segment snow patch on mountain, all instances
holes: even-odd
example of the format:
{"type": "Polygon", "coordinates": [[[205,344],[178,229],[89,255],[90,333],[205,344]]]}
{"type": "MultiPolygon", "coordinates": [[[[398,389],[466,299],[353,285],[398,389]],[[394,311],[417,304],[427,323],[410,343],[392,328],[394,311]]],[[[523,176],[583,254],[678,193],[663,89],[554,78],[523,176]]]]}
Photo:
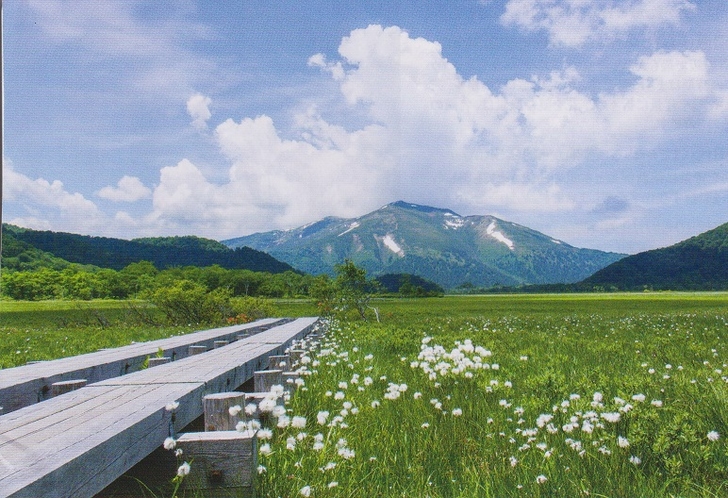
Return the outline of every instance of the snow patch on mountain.
{"type": "Polygon", "coordinates": [[[445,229],[451,229],[457,230],[458,228],[462,228],[465,224],[465,219],[461,217],[448,212],[444,214],[445,219],[444,224],[445,229]]]}
{"type": "Polygon", "coordinates": [[[382,240],[386,247],[396,254],[400,256],[404,256],[404,252],[398,244],[397,244],[390,233],[384,236],[382,240]]]}
{"type": "Polygon", "coordinates": [[[360,223],[356,221],[352,223],[351,224],[348,228],[348,229],[338,235],[339,237],[345,235],[345,234],[350,232],[356,228],[360,226],[360,223]]]}
{"type": "Polygon", "coordinates": [[[509,239],[501,232],[496,229],[496,222],[492,220],[486,230],[486,233],[493,238],[506,245],[510,250],[514,250],[514,245],[513,241],[509,239]]]}

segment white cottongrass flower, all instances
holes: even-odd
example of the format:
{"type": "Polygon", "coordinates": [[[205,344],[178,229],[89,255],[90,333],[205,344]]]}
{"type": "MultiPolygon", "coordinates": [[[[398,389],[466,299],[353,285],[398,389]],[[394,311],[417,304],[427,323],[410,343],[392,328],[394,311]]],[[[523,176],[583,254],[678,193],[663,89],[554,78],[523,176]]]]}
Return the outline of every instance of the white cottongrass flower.
{"type": "Polygon", "coordinates": [[[646,398],[646,397],[644,394],[640,393],[632,396],[632,400],[636,402],[644,402],[646,398]]]}
{"type": "Polygon", "coordinates": [[[271,413],[276,406],[276,400],[271,397],[265,397],[258,405],[258,410],[262,413],[271,413]]]}
{"type": "Polygon", "coordinates": [[[245,411],[246,415],[251,416],[252,416],[257,412],[258,408],[257,404],[253,403],[247,403],[245,407],[245,411]]]}
{"type": "Polygon", "coordinates": [[[651,401],[651,405],[655,407],[659,408],[663,406],[663,402],[660,400],[654,399],[651,401]]]}
{"type": "Polygon", "coordinates": [[[456,408],[452,410],[452,415],[457,417],[462,415],[462,413],[463,413],[461,408],[456,408]]]}
{"type": "Polygon", "coordinates": [[[329,416],[330,415],[328,411],[319,411],[317,415],[317,423],[320,425],[325,425],[327,420],[329,416]]]}
{"type": "Polygon", "coordinates": [[[620,436],[618,436],[617,441],[619,447],[622,448],[627,448],[631,445],[630,444],[627,438],[620,436]]]}
{"type": "Polygon", "coordinates": [[[541,484],[545,483],[548,479],[545,475],[541,474],[536,477],[536,480],[537,484],[541,484]]]}
{"type": "Polygon", "coordinates": [[[175,411],[179,406],[179,402],[178,401],[174,401],[169,403],[165,406],[166,411],[171,412],[175,411]]]}
{"type": "Polygon", "coordinates": [[[261,428],[257,433],[257,438],[263,440],[271,439],[273,435],[273,433],[271,429],[265,428],[261,428]]]}
{"type": "Polygon", "coordinates": [[[262,474],[266,472],[267,470],[267,468],[266,467],[262,465],[258,465],[257,470],[258,474],[262,474]]]}
{"type": "Polygon", "coordinates": [[[720,434],[716,431],[711,431],[707,433],[707,437],[709,441],[713,442],[717,441],[720,437],[720,434]]]}
{"type": "Polygon", "coordinates": [[[511,467],[515,467],[518,463],[517,457],[511,456],[510,455],[509,460],[511,467]]]}
{"type": "Polygon", "coordinates": [[[330,489],[338,486],[338,482],[337,481],[333,481],[328,484],[328,488],[330,489]]]}
{"type": "Polygon", "coordinates": [[[638,456],[632,455],[631,455],[629,459],[630,463],[631,463],[636,466],[641,464],[642,461],[641,460],[638,456]]]}
{"type": "Polygon", "coordinates": [[[601,418],[608,422],[612,423],[616,423],[620,421],[621,415],[619,412],[604,412],[606,413],[601,413],[601,418]]]}
{"type": "Polygon", "coordinates": [[[301,429],[306,427],[306,418],[302,416],[294,416],[291,421],[291,426],[294,428],[301,429]]]}
{"type": "Polygon", "coordinates": [[[262,455],[267,456],[271,454],[272,450],[270,444],[264,444],[259,447],[259,453],[262,455]]]}
{"type": "Polygon", "coordinates": [[[291,422],[291,419],[287,415],[283,415],[278,418],[277,425],[277,427],[283,429],[289,426],[291,422]]]}
{"type": "Polygon", "coordinates": [[[430,424],[428,422],[424,422],[421,426],[421,428],[426,429],[430,427],[430,424]]]}
{"type": "Polygon", "coordinates": [[[163,444],[163,447],[167,450],[171,450],[175,448],[176,446],[176,441],[173,437],[170,437],[166,438],[163,444]]]}
{"type": "Polygon", "coordinates": [[[293,437],[288,437],[286,441],[286,449],[290,451],[291,451],[295,450],[296,444],[296,439],[293,437]]]}
{"type": "Polygon", "coordinates": [[[181,465],[180,465],[177,471],[177,476],[182,477],[187,476],[190,472],[191,468],[189,462],[185,462],[181,465]]]}
{"type": "Polygon", "coordinates": [[[236,405],[231,407],[230,407],[228,411],[230,416],[234,417],[238,415],[242,410],[242,407],[238,405],[236,405]]]}
{"type": "Polygon", "coordinates": [[[310,497],[312,489],[310,485],[309,487],[308,485],[300,489],[300,495],[304,497],[310,497]]]}

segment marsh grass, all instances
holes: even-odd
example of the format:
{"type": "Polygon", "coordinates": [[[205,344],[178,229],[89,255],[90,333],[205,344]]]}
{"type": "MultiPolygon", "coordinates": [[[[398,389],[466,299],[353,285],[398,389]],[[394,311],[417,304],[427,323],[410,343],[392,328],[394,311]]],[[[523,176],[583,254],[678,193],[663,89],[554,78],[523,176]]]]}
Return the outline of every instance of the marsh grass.
{"type": "Polygon", "coordinates": [[[289,406],[289,415],[306,416],[306,429],[275,428],[268,455],[262,455],[258,488],[260,496],[494,496],[608,496],[612,497],[723,496],[728,490],[727,410],[728,383],[724,338],[728,331],[727,295],[670,295],[648,296],[515,296],[387,302],[381,303],[384,323],[335,323],[318,352],[304,389],[297,391],[289,406]],[[486,360],[491,367],[427,377],[417,357],[423,347],[441,344],[448,353],[469,341],[493,353],[486,360]],[[345,459],[337,453],[336,442],[342,440],[356,455],[345,459]],[[319,432],[327,441],[323,449],[313,450],[312,439],[319,432]],[[407,386],[395,399],[386,399],[392,384],[407,386]],[[324,410],[330,413],[325,426],[316,423],[317,413],[324,410]],[[540,416],[549,416],[549,423],[539,427],[540,416]],[[710,440],[711,430],[719,434],[718,440],[710,440]],[[298,442],[287,448],[291,437],[298,442]]]}
{"type": "MultiPolygon", "coordinates": [[[[268,453],[259,456],[261,468],[256,483],[258,496],[547,497],[582,496],[635,497],[715,497],[728,495],[728,359],[724,340],[728,334],[728,294],[661,294],[530,296],[490,296],[376,301],[383,321],[333,323],[322,344],[312,350],[305,383],[287,405],[289,416],[305,416],[305,428],[274,427],[268,453]],[[491,367],[429,374],[418,357],[426,347],[440,345],[449,353],[468,344],[484,348],[492,354],[480,359],[491,367]],[[321,411],[330,412],[323,425],[316,421],[321,411]],[[323,446],[314,450],[317,435],[323,446]]],[[[0,358],[5,366],[18,360],[51,358],[185,332],[184,328],[164,328],[127,323],[123,304],[102,302],[92,314],[68,305],[38,303],[44,310],[2,302],[0,358]],[[104,326],[94,313],[103,313],[110,325],[104,326]]],[[[288,317],[314,314],[312,302],[288,301],[277,303],[277,312],[288,317]]]]}

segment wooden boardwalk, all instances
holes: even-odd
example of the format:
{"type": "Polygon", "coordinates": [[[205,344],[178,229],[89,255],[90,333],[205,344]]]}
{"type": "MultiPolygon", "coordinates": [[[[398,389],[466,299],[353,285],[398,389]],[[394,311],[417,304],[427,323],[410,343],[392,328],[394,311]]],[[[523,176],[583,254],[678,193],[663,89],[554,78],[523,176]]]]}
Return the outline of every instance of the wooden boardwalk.
{"type": "Polygon", "coordinates": [[[0,370],[0,406],[5,414],[50,398],[52,393],[51,387],[54,383],[76,379],[86,379],[88,384],[120,376],[140,370],[147,358],[154,356],[160,351],[173,360],[187,356],[190,345],[200,345],[212,350],[215,340],[235,340],[239,334],[247,333],[254,334],[284,322],[280,319],[266,319],[247,324],[211,329],[184,335],[95,352],[77,356],[35,363],[19,367],[0,370]]]}
{"type": "Polygon", "coordinates": [[[211,351],[115,378],[105,380],[37,404],[0,416],[0,497],[60,497],[75,498],[92,497],[161,445],[166,437],[173,436],[203,413],[202,399],[204,395],[235,389],[254,376],[253,372],[267,366],[269,356],[283,353],[292,342],[307,335],[317,324],[318,318],[300,318],[211,351]],[[174,401],[180,404],[172,413],[166,407],[174,401]]]}

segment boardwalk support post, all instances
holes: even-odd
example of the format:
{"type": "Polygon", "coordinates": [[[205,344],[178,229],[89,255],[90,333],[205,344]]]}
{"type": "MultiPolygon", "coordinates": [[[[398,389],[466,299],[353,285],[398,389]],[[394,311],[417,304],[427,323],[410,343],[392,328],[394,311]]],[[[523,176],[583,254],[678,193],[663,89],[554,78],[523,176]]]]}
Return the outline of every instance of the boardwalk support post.
{"type": "Polygon", "coordinates": [[[74,379],[72,380],[62,381],[53,383],[51,387],[51,396],[53,397],[84,387],[87,383],[87,379],[74,379]]]}
{"type": "Polygon", "coordinates": [[[275,385],[283,385],[283,371],[279,369],[273,370],[254,371],[254,388],[255,392],[270,392],[272,387],[275,385]]]}
{"type": "Polygon", "coordinates": [[[194,355],[203,353],[207,351],[207,347],[203,345],[190,345],[189,348],[188,352],[189,356],[193,356],[194,355]]]}
{"type": "Polygon", "coordinates": [[[245,419],[245,413],[244,411],[246,394],[241,392],[224,392],[203,396],[204,420],[205,432],[220,431],[232,431],[236,430],[237,423],[245,419]],[[230,409],[236,405],[241,407],[241,412],[236,415],[230,415],[230,409]]]}
{"type": "Polygon", "coordinates": [[[204,496],[209,497],[236,496],[254,496],[254,479],[257,469],[257,438],[255,431],[218,431],[216,432],[192,433],[183,434],[177,441],[177,447],[183,450],[184,459],[192,462],[190,472],[183,482],[184,487],[191,490],[204,490],[204,496]]]}

